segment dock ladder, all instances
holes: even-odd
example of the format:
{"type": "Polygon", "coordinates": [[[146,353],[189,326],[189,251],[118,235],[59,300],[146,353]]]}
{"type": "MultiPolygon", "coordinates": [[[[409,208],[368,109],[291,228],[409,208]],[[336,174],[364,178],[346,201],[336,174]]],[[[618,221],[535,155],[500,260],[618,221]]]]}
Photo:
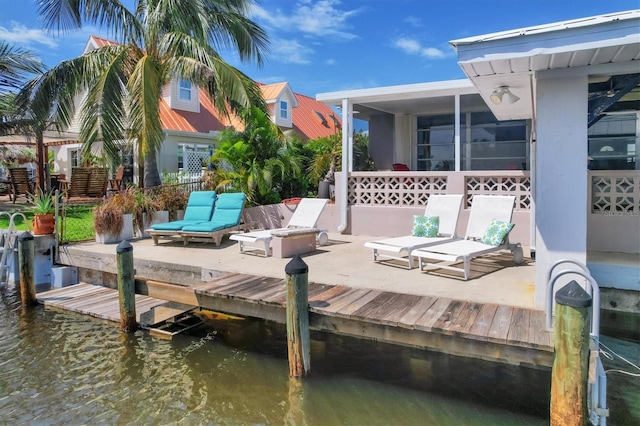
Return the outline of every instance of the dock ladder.
{"type": "Polygon", "coordinates": [[[600,294],[599,287],[586,265],[578,261],[567,259],[561,259],[553,264],[549,271],[546,302],[546,328],[551,331],[553,327],[553,305],[554,287],[557,279],[565,275],[573,274],[582,277],[585,281],[582,287],[592,298],[592,307],[590,341],[590,350],[587,401],[591,425],[606,426],[606,420],[609,414],[606,401],[607,385],[606,373],[599,355],[600,349],[600,339],[599,335],[600,321],[600,294]],[[575,268],[561,270],[554,274],[554,269],[563,264],[571,264],[575,268]]]}
{"type": "Polygon", "coordinates": [[[14,258],[13,256],[17,254],[17,238],[20,232],[16,227],[15,220],[16,217],[22,217],[22,218],[28,229],[29,229],[29,224],[27,218],[22,212],[18,212],[11,214],[7,212],[0,212],[0,217],[5,215],[9,217],[9,226],[5,229],[0,229],[0,249],[1,253],[0,260],[0,288],[8,286],[9,276],[9,264],[14,258]]]}

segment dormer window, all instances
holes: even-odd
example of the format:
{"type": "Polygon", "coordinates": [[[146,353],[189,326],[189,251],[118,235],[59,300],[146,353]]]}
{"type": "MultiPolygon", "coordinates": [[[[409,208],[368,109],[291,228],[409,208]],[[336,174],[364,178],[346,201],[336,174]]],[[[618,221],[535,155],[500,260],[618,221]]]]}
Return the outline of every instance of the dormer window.
{"type": "Polygon", "coordinates": [[[191,82],[181,79],[179,79],[179,99],[183,101],[191,101],[192,99],[192,87],[191,82]]]}
{"type": "Polygon", "coordinates": [[[285,101],[280,101],[280,118],[285,119],[289,118],[288,117],[288,103],[285,101]]]}

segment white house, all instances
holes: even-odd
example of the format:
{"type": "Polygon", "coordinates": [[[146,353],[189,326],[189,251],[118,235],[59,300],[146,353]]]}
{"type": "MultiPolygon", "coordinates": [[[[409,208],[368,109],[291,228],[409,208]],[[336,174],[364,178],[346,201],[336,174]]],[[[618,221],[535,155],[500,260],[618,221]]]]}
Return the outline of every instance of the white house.
{"type": "Polygon", "coordinates": [[[626,253],[635,264],[622,285],[614,281],[621,277],[615,273],[603,276],[606,286],[640,291],[640,163],[640,10],[633,10],[450,41],[468,79],[317,94],[316,99],[342,109],[344,153],[351,152],[350,132],[354,110],[369,123],[370,151],[379,170],[390,169],[393,163],[406,163],[414,172],[415,184],[408,188],[390,170],[372,173],[352,172],[349,154],[344,156],[336,193],[340,214],[338,230],[373,235],[376,231],[398,236],[402,230],[376,225],[380,218],[404,217],[424,199],[420,193],[463,192],[468,198],[475,193],[508,193],[517,195],[515,239],[531,247],[536,259],[535,304],[544,307],[549,267],[558,260],[568,258],[587,264],[587,252],[626,253]]]}

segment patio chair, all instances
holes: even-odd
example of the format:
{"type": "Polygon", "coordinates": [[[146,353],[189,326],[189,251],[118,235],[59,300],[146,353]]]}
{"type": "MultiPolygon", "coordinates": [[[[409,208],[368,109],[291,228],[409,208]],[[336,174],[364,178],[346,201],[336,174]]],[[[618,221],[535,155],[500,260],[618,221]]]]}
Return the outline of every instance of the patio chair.
{"type": "MultiPolygon", "coordinates": [[[[275,232],[289,231],[293,232],[302,229],[315,229],[316,224],[324,208],[329,200],[318,198],[302,198],[298,204],[286,227],[268,230],[253,231],[245,233],[231,235],[229,239],[239,241],[240,253],[245,252],[245,247],[250,247],[250,251],[269,257],[271,250],[272,233],[275,232]]],[[[327,238],[326,231],[316,229],[318,236],[318,240],[323,244],[327,238]]]]}
{"type": "Polygon", "coordinates": [[[158,240],[162,237],[167,238],[180,237],[180,232],[184,226],[196,224],[209,221],[212,215],[217,196],[215,191],[193,191],[190,195],[185,209],[185,213],[183,219],[164,223],[153,224],[150,229],[145,230],[145,233],[151,236],[154,240],[154,244],[158,244],[158,240]]]}
{"type": "Polygon", "coordinates": [[[424,266],[429,266],[463,273],[465,281],[469,279],[470,271],[470,263],[473,258],[509,249],[513,254],[515,264],[521,264],[523,260],[523,254],[520,243],[509,243],[508,235],[513,226],[511,222],[515,201],[515,196],[491,195],[474,195],[472,202],[465,238],[414,250],[410,254],[418,259],[421,272],[424,266]],[[432,259],[446,262],[449,264],[431,263],[424,259],[432,259]],[[462,261],[463,267],[455,266],[462,261]]]}
{"type": "Polygon", "coordinates": [[[10,182],[10,198],[15,205],[17,197],[21,195],[28,198],[33,191],[32,181],[30,181],[28,172],[27,168],[21,167],[17,167],[13,168],[9,168],[10,182]]]}
{"type": "Polygon", "coordinates": [[[87,190],[89,179],[90,169],[81,167],[74,167],[71,174],[70,181],[67,193],[67,198],[82,197],[87,197],[87,190]]]}
{"type": "Polygon", "coordinates": [[[239,230],[243,210],[246,198],[245,193],[223,193],[218,195],[211,220],[204,222],[184,226],[180,232],[180,236],[183,240],[185,246],[191,241],[202,241],[206,242],[213,241],[217,247],[219,246],[224,236],[230,232],[239,230]]]}
{"type": "MultiPolygon", "coordinates": [[[[438,225],[433,236],[428,236],[418,232],[414,232],[410,235],[367,242],[363,246],[373,249],[373,261],[388,264],[392,266],[398,266],[392,261],[399,261],[402,265],[406,262],[408,269],[414,268],[414,259],[410,252],[416,249],[453,240],[456,236],[456,232],[463,196],[459,194],[449,195],[430,195],[423,218],[437,218],[438,225]]],[[[414,217],[414,222],[419,221],[422,217],[414,217]]]]}
{"type": "Polygon", "coordinates": [[[116,170],[114,177],[108,180],[108,192],[118,192],[125,188],[123,188],[124,170],[124,166],[120,165],[116,170]]]}
{"type": "Polygon", "coordinates": [[[89,174],[86,192],[88,197],[94,197],[101,198],[105,196],[107,191],[108,175],[108,168],[91,168],[89,174]]]}

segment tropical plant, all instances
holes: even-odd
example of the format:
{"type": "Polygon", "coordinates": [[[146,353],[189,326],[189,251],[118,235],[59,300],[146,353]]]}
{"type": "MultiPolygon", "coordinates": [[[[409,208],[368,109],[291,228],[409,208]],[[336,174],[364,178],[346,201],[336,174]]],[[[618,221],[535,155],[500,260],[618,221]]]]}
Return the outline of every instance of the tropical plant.
{"type": "Polygon", "coordinates": [[[48,192],[42,191],[38,191],[34,194],[29,194],[33,206],[32,210],[34,214],[50,214],[54,213],[55,209],[55,197],[52,190],[48,192]]]}
{"type": "Polygon", "coordinates": [[[249,77],[221,59],[220,50],[235,50],[242,61],[254,61],[261,66],[268,44],[266,33],[246,16],[253,6],[254,0],[134,0],[131,10],[120,1],[87,0],[83,1],[45,0],[39,2],[39,14],[48,29],[65,30],[80,28],[85,24],[105,25],[113,34],[115,41],[74,59],[64,61],[29,83],[26,89],[35,105],[51,96],[55,97],[54,120],[67,127],[76,112],[75,98],[89,88],[80,107],[81,132],[84,153],[89,152],[93,144],[100,140],[110,165],[115,166],[120,162],[119,153],[123,145],[136,141],[140,160],[144,163],[144,187],[160,185],[156,156],[164,139],[159,111],[163,87],[173,80],[183,80],[201,88],[223,114],[235,109],[255,105],[267,110],[259,88],[249,77]]]}
{"type": "Polygon", "coordinates": [[[28,51],[12,45],[3,40],[0,40],[0,94],[2,94],[15,89],[19,89],[27,78],[29,74],[36,74],[42,72],[44,67],[40,59],[28,51]]]}
{"type": "Polygon", "coordinates": [[[248,204],[254,205],[269,204],[280,201],[280,191],[283,181],[289,176],[299,176],[301,171],[301,160],[295,141],[286,138],[282,131],[273,123],[265,112],[255,107],[241,111],[240,115],[246,128],[241,132],[230,130],[223,131],[219,138],[221,143],[212,156],[212,163],[214,164],[213,179],[216,183],[216,190],[224,190],[242,192],[246,195],[248,204]]]}
{"type": "Polygon", "coordinates": [[[179,210],[184,210],[188,201],[189,194],[185,191],[181,189],[176,185],[162,185],[149,194],[157,202],[157,210],[160,211],[164,210],[168,211],[170,220],[176,220],[177,212],[179,210]]]}
{"type": "MultiPolygon", "coordinates": [[[[338,132],[333,135],[316,139],[308,142],[305,149],[312,151],[313,157],[307,170],[313,184],[317,185],[319,181],[323,180],[331,183],[335,183],[335,172],[341,170],[342,154],[342,132],[338,132]]],[[[361,131],[353,134],[353,170],[358,171],[369,171],[375,169],[374,163],[369,155],[368,148],[368,136],[361,131]]]]}

